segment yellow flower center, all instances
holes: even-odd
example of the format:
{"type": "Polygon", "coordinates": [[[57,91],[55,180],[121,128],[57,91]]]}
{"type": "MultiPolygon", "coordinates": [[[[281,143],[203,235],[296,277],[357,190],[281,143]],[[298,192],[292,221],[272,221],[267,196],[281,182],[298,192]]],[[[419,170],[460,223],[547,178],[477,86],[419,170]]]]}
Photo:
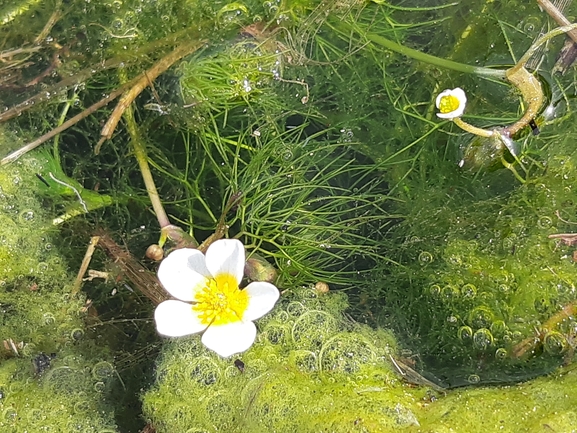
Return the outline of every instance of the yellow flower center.
{"type": "Polygon", "coordinates": [[[460,105],[460,101],[459,100],[456,96],[452,95],[444,95],[440,100],[439,107],[439,111],[443,114],[451,113],[452,112],[458,109],[460,105]]]}
{"type": "Polygon", "coordinates": [[[241,321],[248,306],[248,293],[240,289],[235,277],[229,274],[222,274],[208,281],[206,285],[196,296],[192,307],[198,314],[199,319],[203,325],[221,325],[241,321]]]}

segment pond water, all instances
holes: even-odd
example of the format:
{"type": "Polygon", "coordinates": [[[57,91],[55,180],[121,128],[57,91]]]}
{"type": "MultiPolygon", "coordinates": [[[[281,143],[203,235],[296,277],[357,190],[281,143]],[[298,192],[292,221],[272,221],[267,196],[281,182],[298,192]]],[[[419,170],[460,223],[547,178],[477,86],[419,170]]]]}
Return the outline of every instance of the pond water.
{"type": "MultiPolygon", "coordinates": [[[[574,46],[544,9],[557,7],[570,24],[576,13],[571,2],[515,1],[362,1],[274,0],[270,1],[82,0],[14,0],[0,5],[0,203],[0,430],[8,432],[315,432],[576,431],[577,376],[573,367],[577,325],[575,229],[577,211],[574,100],[575,93],[574,46]],[[176,248],[197,248],[204,253],[222,237],[241,240],[248,258],[240,286],[267,280],[282,294],[271,312],[256,320],[257,335],[251,347],[225,358],[206,347],[208,333],[167,339],[158,335],[154,309],[169,297],[167,278],[192,286],[178,271],[157,281],[158,262],[176,248]]],[[[206,290],[226,284],[216,277],[206,290]]]]}

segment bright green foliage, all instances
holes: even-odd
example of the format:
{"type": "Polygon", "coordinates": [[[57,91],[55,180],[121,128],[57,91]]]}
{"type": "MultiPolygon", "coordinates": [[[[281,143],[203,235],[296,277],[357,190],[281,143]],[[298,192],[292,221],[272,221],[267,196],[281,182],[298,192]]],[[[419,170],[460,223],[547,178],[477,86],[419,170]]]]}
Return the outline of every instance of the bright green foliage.
{"type": "MultiPolygon", "coordinates": [[[[180,80],[181,84],[183,101],[187,105],[200,105],[202,110],[217,110],[230,110],[236,107],[245,105],[248,100],[269,89],[274,77],[279,77],[282,59],[281,54],[273,52],[277,47],[273,44],[258,46],[255,41],[247,36],[246,40],[240,41],[227,47],[222,52],[212,55],[205,53],[181,64],[180,69],[182,76],[180,80]]],[[[259,98],[260,104],[267,104],[266,98],[259,98]]]]}
{"type": "Polygon", "coordinates": [[[376,331],[352,322],[341,314],[347,303],[343,293],[318,294],[314,289],[302,288],[285,293],[273,313],[258,321],[259,333],[255,345],[247,352],[235,358],[221,359],[203,347],[198,336],[176,340],[167,344],[157,367],[156,386],[144,395],[144,409],[159,433],[224,431],[231,432],[313,432],[326,430],[336,432],[386,431],[418,424],[411,410],[415,396],[407,394],[391,369],[389,355],[393,353],[395,344],[391,335],[384,331],[376,331]]]}
{"type": "Polygon", "coordinates": [[[81,350],[74,348],[73,350],[59,351],[59,356],[65,355],[65,359],[52,361],[53,366],[47,371],[38,376],[33,374],[30,358],[3,360],[0,365],[0,380],[3,396],[0,400],[0,428],[5,432],[21,433],[33,431],[62,432],[113,433],[117,432],[109,405],[104,403],[104,397],[113,371],[111,363],[105,362],[106,372],[100,368],[104,365],[80,355],[81,350]],[[103,376],[99,376],[102,370],[103,376]]]}
{"type": "MultiPolygon", "coordinates": [[[[438,382],[450,386],[523,380],[549,371],[572,358],[575,334],[573,319],[543,326],[577,297],[574,284],[576,273],[571,249],[547,238],[550,234],[575,231],[573,226],[561,220],[574,221],[574,122],[563,115],[574,112],[574,104],[564,99],[573,94],[574,76],[554,77],[545,87],[549,105],[547,119],[537,119],[542,131],[536,138],[527,130],[514,137],[518,158],[488,142],[481,143],[449,123],[442,124],[435,116],[434,98],[444,88],[464,87],[469,100],[465,114],[475,124],[491,127],[512,123],[525,110],[514,88],[501,82],[437,71],[437,66],[414,62],[386,48],[392,44],[378,43],[378,37],[394,40],[385,7],[380,13],[351,15],[327,20],[326,26],[349,42],[368,43],[354,61],[334,64],[325,74],[344,75],[378,70],[380,81],[370,72],[358,80],[326,80],[338,96],[339,109],[371,113],[366,119],[349,122],[362,140],[361,149],[383,165],[391,199],[397,199],[391,211],[403,216],[399,224],[388,230],[382,244],[390,261],[376,266],[374,278],[351,295],[354,316],[397,331],[400,343],[409,347],[420,361],[421,371],[438,374],[438,382]],[[382,104],[373,106],[369,95],[384,95],[382,104]]],[[[419,50],[472,64],[471,59],[486,59],[486,63],[512,64],[531,43],[533,27],[521,22],[522,32],[509,31],[508,24],[516,19],[498,12],[503,6],[494,2],[470,2],[480,13],[464,21],[437,10],[443,32],[430,33],[430,23],[423,23],[417,32],[418,11],[406,11],[405,20],[416,25],[402,34],[407,40],[420,42],[419,50]],[[457,40],[455,45],[433,42],[440,36],[457,40]]],[[[552,65],[555,59],[547,57],[541,66],[552,65]]],[[[321,38],[334,36],[330,33],[314,40],[321,47],[321,38]]],[[[404,15],[394,13],[395,20],[404,15]]]]}
{"type": "Polygon", "coordinates": [[[427,162],[423,164],[430,173],[431,186],[420,185],[417,177],[407,182],[407,219],[392,232],[390,256],[403,266],[381,266],[377,279],[385,282],[380,291],[367,291],[367,295],[382,305],[381,320],[407,337],[410,347],[418,352],[428,367],[443,378],[446,385],[525,379],[550,370],[573,356],[576,323],[572,314],[555,320],[554,315],[577,300],[575,285],[577,275],[572,250],[560,241],[547,238],[552,234],[571,232],[575,211],[574,179],[576,155],[573,148],[574,132],[557,137],[544,130],[536,144],[549,146],[546,164],[527,158],[524,162],[530,174],[526,183],[514,189],[511,173],[477,173],[478,179],[469,172],[458,174],[459,168],[444,166],[434,153],[426,153],[427,162]],[[441,166],[447,180],[436,177],[441,166]],[[447,365],[456,363],[460,368],[447,369],[447,365]],[[451,189],[456,181],[460,183],[460,189],[451,189]]]}
{"type": "Polygon", "coordinates": [[[575,370],[512,387],[456,390],[444,396],[407,385],[394,372],[389,355],[395,353],[396,344],[388,332],[374,330],[352,322],[341,314],[347,299],[340,293],[318,294],[312,289],[303,288],[287,292],[273,312],[257,322],[259,331],[255,345],[246,353],[224,360],[202,346],[199,335],[166,342],[157,367],[156,385],[143,396],[144,415],[154,424],[158,432],[212,433],[220,431],[248,433],[269,432],[369,432],[373,433],[433,431],[443,432],[456,431],[479,432],[493,429],[508,432],[531,431],[535,425],[547,424],[559,431],[570,431],[577,417],[574,410],[577,398],[571,391],[577,384],[575,370]]]}
{"type": "Polygon", "coordinates": [[[431,404],[423,405],[422,411],[415,411],[422,427],[404,430],[408,432],[429,431],[444,433],[459,431],[477,433],[499,431],[510,433],[540,431],[540,429],[563,432],[572,432],[577,424],[577,414],[575,410],[577,399],[573,391],[577,385],[577,375],[574,369],[525,383],[503,387],[473,388],[456,390],[431,404]]]}
{"type": "Polygon", "coordinates": [[[386,186],[380,179],[372,162],[347,146],[351,138],[346,131],[338,131],[306,101],[307,89],[300,81],[277,82],[285,55],[272,52],[273,48],[242,40],[233,43],[212,57],[203,52],[181,65],[181,90],[186,102],[193,106],[176,113],[189,129],[176,134],[171,125],[159,131],[151,129],[149,133],[154,143],[161,143],[172,137],[165,149],[155,149],[155,163],[162,176],[158,176],[162,196],[172,198],[164,202],[181,225],[201,234],[213,229],[230,196],[239,197],[236,207],[226,215],[229,235],[240,237],[249,250],[257,248],[259,254],[276,263],[283,285],[314,283],[320,280],[349,287],[378,260],[386,260],[379,252],[381,233],[391,222],[386,186]]]}
{"type": "MultiPolygon", "coordinates": [[[[576,212],[572,181],[575,177],[573,94],[575,77],[551,77],[552,55],[562,38],[550,42],[543,62],[534,65],[548,82],[549,118],[537,118],[542,135],[518,134],[518,160],[491,141],[474,140],[453,125],[435,117],[434,96],[445,88],[464,87],[469,98],[465,119],[489,128],[514,122],[524,109],[516,89],[505,82],[476,76],[474,65],[502,69],[514,63],[549,21],[532,1],[363,1],[276,0],[268,1],[35,1],[20,0],[17,18],[1,28],[3,50],[32,45],[56,7],[64,12],[38,53],[28,51],[5,56],[15,73],[2,76],[12,85],[36,91],[26,84],[43,73],[57,54],[61,63],[44,80],[36,108],[10,123],[20,136],[40,135],[115,89],[124,78],[133,79],[183,43],[199,40],[201,48],[158,78],[131,104],[158,190],[172,222],[202,241],[219,227],[278,268],[280,289],[289,289],[272,314],[260,320],[258,342],[241,357],[245,370],[204,350],[196,336],[167,343],[161,350],[155,384],[143,397],[146,415],[160,432],[386,432],[400,429],[433,431],[528,430],[539,424],[564,432],[576,423],[573,372],[517,387],[455,391],[435,402],[424,399],[426,391],[402,383],[390,363],[395,345],[389,329],[422,374],[443,385],[485,384],[531,378],[572,360],[575,336],[573,318],[542,327],[576,299],[571,248],[547,239],[548,234],[572,231],[576,212]],[[301,287],[317,281],[330,282],[332,293],[323,297],[301,287]],[[73,75],[76,81],[54,84],[73,75]],[[348,302],[339,290],[348,289],[348,302]]],[[[104,396],[114,369],[104,354],[79,337],[85,330],[79,313],[83,299],[70,298],[70,277],[55,248],[49,248],[51,226],[43,207],[59,196],[53,218],[64,211],[69,219],[85,210],[104,209],[87,215],[125,241],[135,256],[142,257],[143,245],[158,241],[158,233],[122,121],[98,156],[92,152],[108,113],[106,107],[58,137],[64,169],[30,158],[0,171],[5,203],[0,219],[1,331],[21,353],[2,352],[1,384],[9,383],[2,399],[0,426],[36,431],[37,406],[55,431],[106,429],[113,424],[104,396]],[[29,361],[39,351],[58,354],[47,371],[34,376],[29,361]],[[41,204],[31,191],[41,191],[46,201],[41,204]],[[33,174],[40,173],[51,186],[47,187],[33,174]],[[50,172],[69,186],[53,181],[50,172]]],[[[102,305],[99,318],[120,330],[101,337],[122,350],[122,362],[131,368],[156,348],[149,302],[131,293],[110,299],[103,290],[93,298],[102,305]],[[121,323],[133,322],[127,334],[121,323]]],[[[128,389],[147,389],[147,378],[138,375],[128,389]]],[[[13,105],[27,96],[14,92],[2,103],[13,105]]],[[[72,239],[72,250],[84,241],[72,239]]]]}
{"type": "Polygon", "coordinates": [[[108,356],[95,347],[85,336],[86,330],[83,319],[86,313],[84,296],[71,296],[71,276],[59,252],[52,242],[51,222],[35,191],[41,181],[34,174],[42,172],[48,161],[44,158],[27,157],[0,171],[0,339],[4,341],[0,353],[0,430],[4,432],[80,432],[109,433],[116,432],[112,411],[105,398],[115,375],[114,367],[106,360],[108,356]]]}

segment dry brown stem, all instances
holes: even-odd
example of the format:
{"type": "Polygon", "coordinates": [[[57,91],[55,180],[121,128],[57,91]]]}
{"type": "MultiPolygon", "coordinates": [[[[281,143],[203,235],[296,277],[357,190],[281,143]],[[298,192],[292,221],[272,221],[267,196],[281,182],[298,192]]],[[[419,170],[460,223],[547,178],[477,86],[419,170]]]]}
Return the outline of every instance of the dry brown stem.
{"type": "Polygon", "coordinates": [[[99,242],[99,238],[100,237],[96,236],[91,237],[91,238],[84,257],[82,262],[78,273],[72,290],[72,295],[76,295],[79,291],[82,284],[83,278],[89,265],[96,246],[99,242]]]}
{"type": "Polygon", "coordinates": [[[129,279],[133,286],[156,305],[165,300],[170,299],[167,293],[161,286],[156,276],[150,271],[140,264],[138,260],[128,251],[119,245],[111,238],[109,234],[100,230],[97,234],[100,238],[98,244],[107,254],[121,269],[125,277],[129,279]]]}
{"type": "Polygon", "coordinates": [[[140,433],[156,433],[156,429],[151,425],[153,424],[148,423],[141,431],[140,433]]]}
{"type": "Polygon", "coordinates": [[[573,301],[565,306],[559,311],[550,317],[541,327],[541,329],[536,330],[535,335],[529,337],[514,346],[512,353],[512,358],[521,358],[528,354],[534,353],[537,348],[542,345],[546,335],[549,331],[553,330],[562,322],[575,316],[577,312],[577,301],[573,301]]]}
{"type": "Polygon", "coordinates": [[[53,85],[45,89],[37,94],[14,106],[0,114],[0,123],[16,117],[25,111],[34,107],[35,105],[48,99],[54,94],[85,81],[97,72],[117,67],[122,63],[122,59],[118,58],[114,58],[96,66],[92,66],[84,69],[76,73],[72,76],[68,77],[53,85]]]}
{"type": "MultiPolygon", "coordinates": [[[[556,6],[548,0],[537,0],[537,2],[541,8],[547,12],[560,26],[566,26],[572,24],[558,8],[557,6],[556,6]]],[[[573,41],[577,43],[577,29],[568,30],[567,34],[573,41]]]]}
{"type": "MultiPolygon", "coordinates": [[[[164,46],[172,46],[182,43],[182,39],[188,38],[188,40],[195,39],[197,34],[196,30],[188,28],[151,43],[131,53],[130,57],[125,55],[121,56],[117,56],[104,61],[99,62],[81,70],[55,84],[44,89],[37,94],[1,113],[0,114],[0,123],[16,117],[25,111],[32,108],[37,104],[46,100],[56,93],[61,92],[71,87],[84,82],[95,74],[102,71],[116,68],[122,65],[127,66],[134,63],[139,60],[144,56],[164,46]]],[[[0,58],[5,58],[22,52],[35,52],[41,49],[41,47],[30,48],[14,50],[6,53],[0,54],[0,58]]]]}
{"type": "Polygon", "coordinates": [[[0,62],[3,62],[11,60],[14,56],[21,54],[31,54],[39,51],[43,48],[39,46],[35,46],[35,47],[24,48],[20,48],[12,50],[0,52],[0,62]]]}
{"type": "MultiPolygon", "coordinates": [[[[182,45],[157,62],[154,66],[127,83],[122,85],[101,100],[49,132],[7,156],[0,161],[0,166],[11,162],[82,120],[120,95],[130,88],[118,104],[102,131],[103,138],[98,144],[94,151],[97,154],[103,141],[111,136],[122,114],[128,106],[148,84],[184,56],[193,52],[206,41],[198,41],[182,45]]],[[[16,116],[29,107],[27,105],[42,101],[44,97],[39,94],[23,103],[16,106],[0,115],[0,122],[16,116]]],[[[105,63],[105,68],[117,67],[118,59],[111,59],[105,63]]],[[[72,77],[77,83],[86,74],[80,73],[72,77]]],[[[58,85],[66,87],[64,79],[58,85]]]]}
{"type": "Polygon", "coordinates": [[[0,160],[0,166],[7,164],[14,161],[26,153],[34,149],[46,141],[57,135],[90,115],[119,96],[129,87],[132,82],[125,85],[121,86],[110,94],[72,118],[30,143],[17,150],[0,160]]]}
{"type": "Polygon", "coordinates": [[[99,141],[94,152],[98,155],[103,142],[111,138],[122,115],[126,109],[144,89],[152,83],[157,77],[168,69],[177,61],[187,55],[192,53],[207,41],[195,41],[190,43],[181,45],[160,60],[149,69],[141,74],[134,80],[131,88],[122,96],[113,112],[102,129],[101,133],[102,137],[99,141]]]}
{"type": "Polygon", "coordinates": [[[547,237],[550,239],[558,239],[562,241],[565,245],[570,246],[577,244],[577,234],[573,233],[564,233],[562,234],[552,234],[547,237]]]}
{"type": "Polygon", "coordinates": [[[47,37],[54,26],[62,16],[62,12],[61,8],[62,4],[62,0],[58,0],[54,6],[55,10],[51,15],[49,19],[40,33],[34,40],[34,44],[37,45],[41,44],[47,37]]]}

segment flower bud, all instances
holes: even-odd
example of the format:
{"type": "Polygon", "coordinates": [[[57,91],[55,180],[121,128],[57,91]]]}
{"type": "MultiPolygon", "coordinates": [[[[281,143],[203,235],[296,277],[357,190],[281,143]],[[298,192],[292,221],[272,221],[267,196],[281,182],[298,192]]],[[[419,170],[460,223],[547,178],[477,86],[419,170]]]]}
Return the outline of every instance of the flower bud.
{"type": "Polygon", "coordinates": [[[162,260],[164,256],[164,252],[162,248],[157,244],[151,244],[147,249],[145,255],[148,258],[154,261],[158,261],[162,260]]]}
{"type": "Polygon", "coordinates": [[[277,272],[275,268],[263,258],[257,255],[258,254],[254,254],[245,262],[245,274],[248,279],[252,281],[256,281],[273,282],[277,279],[277,272]]]}

